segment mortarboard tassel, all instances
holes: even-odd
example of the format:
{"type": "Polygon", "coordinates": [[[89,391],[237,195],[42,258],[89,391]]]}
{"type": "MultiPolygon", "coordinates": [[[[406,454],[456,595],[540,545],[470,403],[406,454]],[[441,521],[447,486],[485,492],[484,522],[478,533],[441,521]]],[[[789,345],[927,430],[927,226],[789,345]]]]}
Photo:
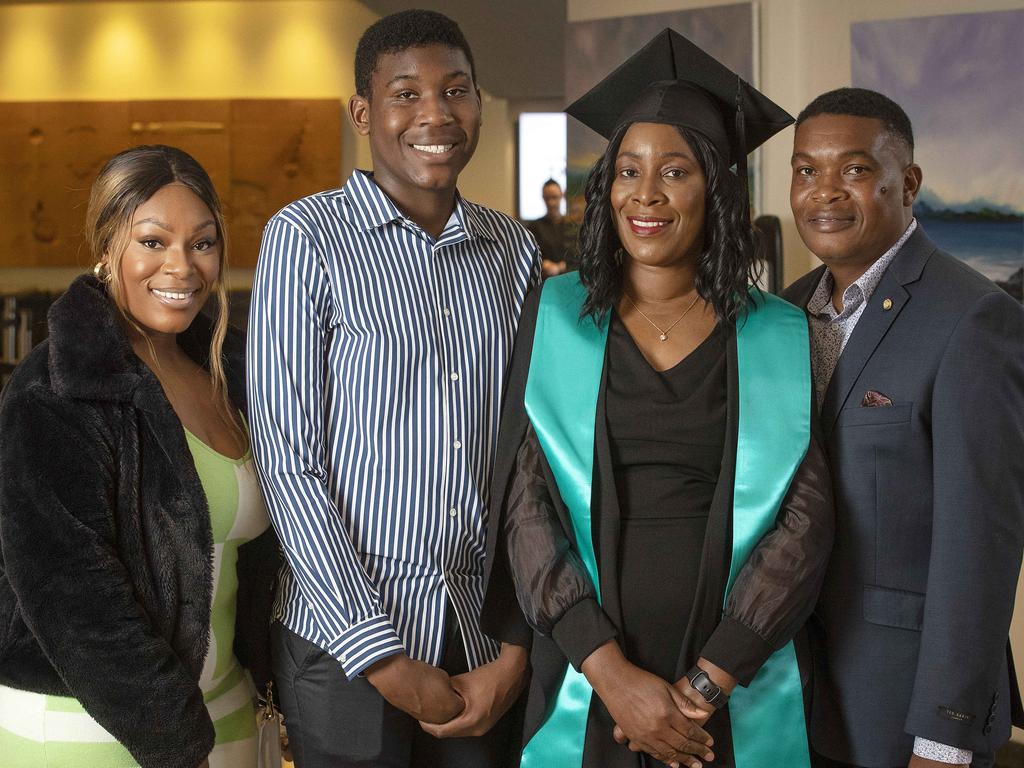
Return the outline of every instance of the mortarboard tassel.
{"type": "Polygon", "coordinates": [[[735,122],[735,134],[737,145],[736,171],[741,181],[743,190],[743,209],[746,219],[750,219],[747,159],[745,121],[743,106],[743,79],[737,75],[735,122]]]}

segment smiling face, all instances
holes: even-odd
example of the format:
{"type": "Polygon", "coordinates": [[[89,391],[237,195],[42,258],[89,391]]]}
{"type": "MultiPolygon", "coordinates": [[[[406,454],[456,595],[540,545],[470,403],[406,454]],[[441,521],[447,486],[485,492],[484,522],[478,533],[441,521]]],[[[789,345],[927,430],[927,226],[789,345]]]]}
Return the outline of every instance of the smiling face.
{"type": "Polygon", "coordinates": [[[119,259],[121,294],[126,314],[150,336],[173,336],[186,330],[199,312],[220,275],[222,248],[213,214],[197,195],[183,184],[171,183],[163,187],[133,212],[127,247],[119,259]]]}
{"type": "Polygon", "coordinates": [[[357,131],[369,138],[376,182],[397,201],[424,191],[453,192],[460,172],[469,161],[476,147],[481,123],[481,102],[466,55],[459,49],[434,44],[381,55],[372,74],[368,98],[356,95],[350,101],[350,114],[357,131]]]}
{"type": "Polygon", "coordinates": [[[623,248],[633,260],[648,266],[671,266],[687,260],[695,261],[703,246],[706,180],[700,164],[688,143],[674,126],[650,123],[634,123],[625,133],[616,158],[615,177],[611,188],[610,201],[614,224],[623,248]]]}
{"type": "Polygon", "coordinates": [[[796,131],[792,163],[791,204],[799,233],[809,249],[831,268],[845,270],[854,278],[865,271],[900,238],[912,219],[912,206],[921,182],[920,168],[913,164],[909,147],[890,133],[879,119],[844,115],[822,114],[806,119],[796,131]]]}

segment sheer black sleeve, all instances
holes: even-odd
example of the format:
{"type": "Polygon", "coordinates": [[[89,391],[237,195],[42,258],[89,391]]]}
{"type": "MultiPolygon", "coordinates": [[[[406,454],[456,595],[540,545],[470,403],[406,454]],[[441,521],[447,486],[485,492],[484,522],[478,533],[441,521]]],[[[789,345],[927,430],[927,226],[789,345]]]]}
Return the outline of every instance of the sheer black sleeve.
{"type": "Polygon", "coordinates": [[[811,614],[819,594],[832,548],[835,529],[833,491],[825,454],[817,438],[812,434],[807,454],[798,469],[780,509],[775,527],[760,541],[739,573],[727,600],[724,617],[704,647],[701,655],[736,677],[743,685],[749,684],[762,664],[793,637],[811,614]]]}
{"type": "Polygon", "coordinates": [[[545,475],[540,447],[532,427],[528,427],[516,458],[516,464],[504,512],[503,532],[511,572],[518,600],[527,621],[537,632],[552,637],[576,669],[593,650],[616,636],[616,630],[599,605],[594,587],[576,550],[559,519],[545,475]]]}

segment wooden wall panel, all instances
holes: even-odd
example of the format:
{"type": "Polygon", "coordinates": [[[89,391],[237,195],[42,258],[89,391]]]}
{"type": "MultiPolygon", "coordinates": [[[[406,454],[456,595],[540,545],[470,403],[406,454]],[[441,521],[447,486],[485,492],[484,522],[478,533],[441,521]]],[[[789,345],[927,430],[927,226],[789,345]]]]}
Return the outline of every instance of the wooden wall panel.
{"type": "Polygon", "coordinates": [[[313,192],[334,188],[340,185],[341,147],[341,108],[339,102],[320,100],[267,102],[252,100],[231,101],[230,190],[225,188],[232,265],[254,264],[263,227],[268,219],[285,204],[313,192]],[[269,103],[275,110],[273,119],[267,119],[269,103]]]}
{"type": "Polygon", "coordinates": [[[293,199],[341,184],[341,104],[333,100],[205,100],[201,101],[0,103],[0,266],[86,266],[92,262],[82,237],[89,187],[105,161],[127,146],[160,143],[178,146],[193,155],[210,174],[221,197],[228,220],[232,266],[254,266],[263,224],[276,210],[293,199]]]}

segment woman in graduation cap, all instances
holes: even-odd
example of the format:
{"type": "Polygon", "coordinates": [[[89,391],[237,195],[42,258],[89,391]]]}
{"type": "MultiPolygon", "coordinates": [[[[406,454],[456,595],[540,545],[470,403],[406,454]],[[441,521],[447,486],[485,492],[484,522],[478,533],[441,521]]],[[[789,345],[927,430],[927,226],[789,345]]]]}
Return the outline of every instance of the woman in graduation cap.
{"type": "Polygon", "coordinates": [[[587,182],[580,271],[548,280],[524,307],[506,398],[492,491],[484,627],[500,640],[532,645],[533,678],[526,706],[524,768],[707,764],[755,768],[808,766],[800,681],[791,640],[813,609],[831,547],[834,529],[830,482],[821,449],[812,434],[812,402],[807,325],[802,311],[747,286],[756,269],[757,243],[746,208],[745,154],[792,121],[790,116],[684,38],[667,29],[567,111],[610,140],[587,182]]]}

